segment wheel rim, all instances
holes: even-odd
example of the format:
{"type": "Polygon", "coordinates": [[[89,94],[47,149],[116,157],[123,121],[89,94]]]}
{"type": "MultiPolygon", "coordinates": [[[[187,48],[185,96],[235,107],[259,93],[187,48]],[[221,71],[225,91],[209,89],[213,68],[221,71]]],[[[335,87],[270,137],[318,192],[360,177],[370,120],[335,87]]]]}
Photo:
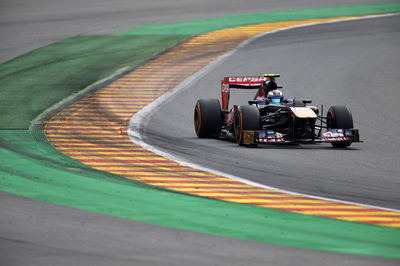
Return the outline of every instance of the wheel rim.
{"type": "Polygon", "coordinates": [[[234,126],[234,130],[236,141],[239,145],[241,143],[241,139],[242,125],[242,117],[240,111],[235,117],[234,126]]]}
{"type": "Polygon", "coordinates": [[[331,111],[329,111],[327,115],[327,128],[330,129],[334,128],[334,123],[335,125],[334,118],[334,117],[331,111]]]}
{"type": "Polygon", "coordinates": [[[195,130],[197,135],[199,136],[201,125],[201,115],[200,108],[199,104],[197,104],[195,110],[194,120],[195,126],[195,130]]]}

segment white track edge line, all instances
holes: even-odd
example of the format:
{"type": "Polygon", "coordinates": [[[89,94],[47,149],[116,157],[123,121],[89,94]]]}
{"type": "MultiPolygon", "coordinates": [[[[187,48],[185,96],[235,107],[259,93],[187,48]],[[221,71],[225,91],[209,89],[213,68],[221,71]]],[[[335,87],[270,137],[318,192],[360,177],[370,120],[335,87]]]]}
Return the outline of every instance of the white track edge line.
{"type": "Polygon", "coordinates": [[[400,210],[365,204],[317,196],[290,191],[265,185],[249,180],[195,164],[161,150],[156,147],[146,143],[142,138],[140,131],[141,126],[148,124],[147,122],[157,108],[171,100],[173,96],[179,92],[189,88],[190,85],[198,80],[203,76],[223,62],[228,57],[234,54],[241,48],[245,46],[259,38],[282,31],[316,25],[334,23],[357,20],[393,16],[399,14],[395,13],[389,13],[391,14],[375,15],[369,15],[362,17],[356,17],[330,21],[310,23],[282,28],[275,30],[262,33],[255,36],[241,43],[234,49],[219,57],[203,68],[180,83],[179,85],[158,98],[154,101],[143,108],[131,118],[128,127],[128,134],[131,140],[136,144],[144,148],[161,156],[185,166],[204,171],[242,182],[242,183],[266,189],[269,189],[293,195],[303,196],[315,199],[323,200],[372,208],[396,212],[400,212],[400,210]]]}

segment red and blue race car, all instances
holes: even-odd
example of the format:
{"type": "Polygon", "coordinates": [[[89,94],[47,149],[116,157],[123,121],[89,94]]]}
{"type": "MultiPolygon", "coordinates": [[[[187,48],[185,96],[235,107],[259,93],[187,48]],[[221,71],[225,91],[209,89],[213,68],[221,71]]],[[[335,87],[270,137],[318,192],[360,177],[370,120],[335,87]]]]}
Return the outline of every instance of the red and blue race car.
{"type": "Polygon", "coordinates": [[[265,74],[261,76],[225,77],[221,82],[221,102],[217,99],[201,99],[197,101],[194,112],[194,125],[196,134],[200,138],[208,138],[215,137],[232,140],[241,145],[255,145],[263,143],[287,144],[292,143],[330,143],[335,147],[348,147],[354,142],[360,142],[358,130],[354,128],[352,114],[346,106],[341,105],[331,106],[328,110],[326,116],[323,115],[323,105],[321,108],[311,105],[311,100],[305,99],[285,99],[281,91],[281,86],[276,85],[276,79],[280,74],[265,74]],[[257,90],[255,97],[248,101],[248,105],[238,106],[228,109],[231,89],[257,90]]]}

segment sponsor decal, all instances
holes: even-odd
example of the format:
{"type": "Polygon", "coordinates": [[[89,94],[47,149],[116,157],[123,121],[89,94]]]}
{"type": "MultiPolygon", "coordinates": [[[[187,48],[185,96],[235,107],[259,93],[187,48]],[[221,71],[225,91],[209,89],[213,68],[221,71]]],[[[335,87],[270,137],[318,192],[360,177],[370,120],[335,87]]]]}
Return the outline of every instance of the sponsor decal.
{"type": "Polygon", "coordinates": [[[229,92],[229,84],[223,84],[222,87],[221,91],[222,89],[222,92],[229,92]]]}
{"type": "Polygon", "coordinates": [[[333,131],[329,131],[323,134],[325,138],[326,137],[333,138],[344,137],[343,131],[341,130],[331,130],[333,131]]]}
{"type": "Polygon", "coordinates": [[[270,143],[278,142],[282,142],[285,140],[282,138],[266,138],[262,139],[259,139],[259,142],[270,143]]]}
{"type": "Polygon", "coordinates": [[[266,77],[230,77],[229,80],[229,82],[242,82],[249,83],[262,82],[268,80],[266,77]]]}
{"type": "MultiPolygon", "coordinates": [[[[323,134],[324,139],[327,141],[348,141],[352,135],[352,134],[344,134],[346,133],[350,133],[345,130],[345,131],[341,129],[338,129],[334,130],[330,130],[323,134]]],[[[351,133],[351,131],[349,132],[351,133]]]]}
{"type": "Polygon", "coordinates": [[[347,137],[326,137],[325,140],[330,141],[344,141],[351,140],[347,137]]]}
{"type": "Polygon", "coordinates": [[[270,143],[283,142],[284,140],[284,135],[278,132],[276,132],[272,130],[260,130],[259,133],[259,142],[270,143]]]}

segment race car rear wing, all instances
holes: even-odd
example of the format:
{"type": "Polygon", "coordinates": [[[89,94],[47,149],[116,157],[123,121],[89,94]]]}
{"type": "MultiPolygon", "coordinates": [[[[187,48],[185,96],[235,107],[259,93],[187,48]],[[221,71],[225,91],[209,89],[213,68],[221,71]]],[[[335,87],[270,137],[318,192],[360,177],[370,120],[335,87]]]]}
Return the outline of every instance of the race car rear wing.
{"type": "Polygon", "coordinates": [[[230,88],[239,89],[258,89],[262,86],[265,81],[271,80],[275,80],[275,78],[281,76],[278,74],[265,74],[262,76],[243,76],[229,77],[225,77],[221,82],[221,109],[224,111],[228,111],[229,100],[230,96],[230,88]]]}

